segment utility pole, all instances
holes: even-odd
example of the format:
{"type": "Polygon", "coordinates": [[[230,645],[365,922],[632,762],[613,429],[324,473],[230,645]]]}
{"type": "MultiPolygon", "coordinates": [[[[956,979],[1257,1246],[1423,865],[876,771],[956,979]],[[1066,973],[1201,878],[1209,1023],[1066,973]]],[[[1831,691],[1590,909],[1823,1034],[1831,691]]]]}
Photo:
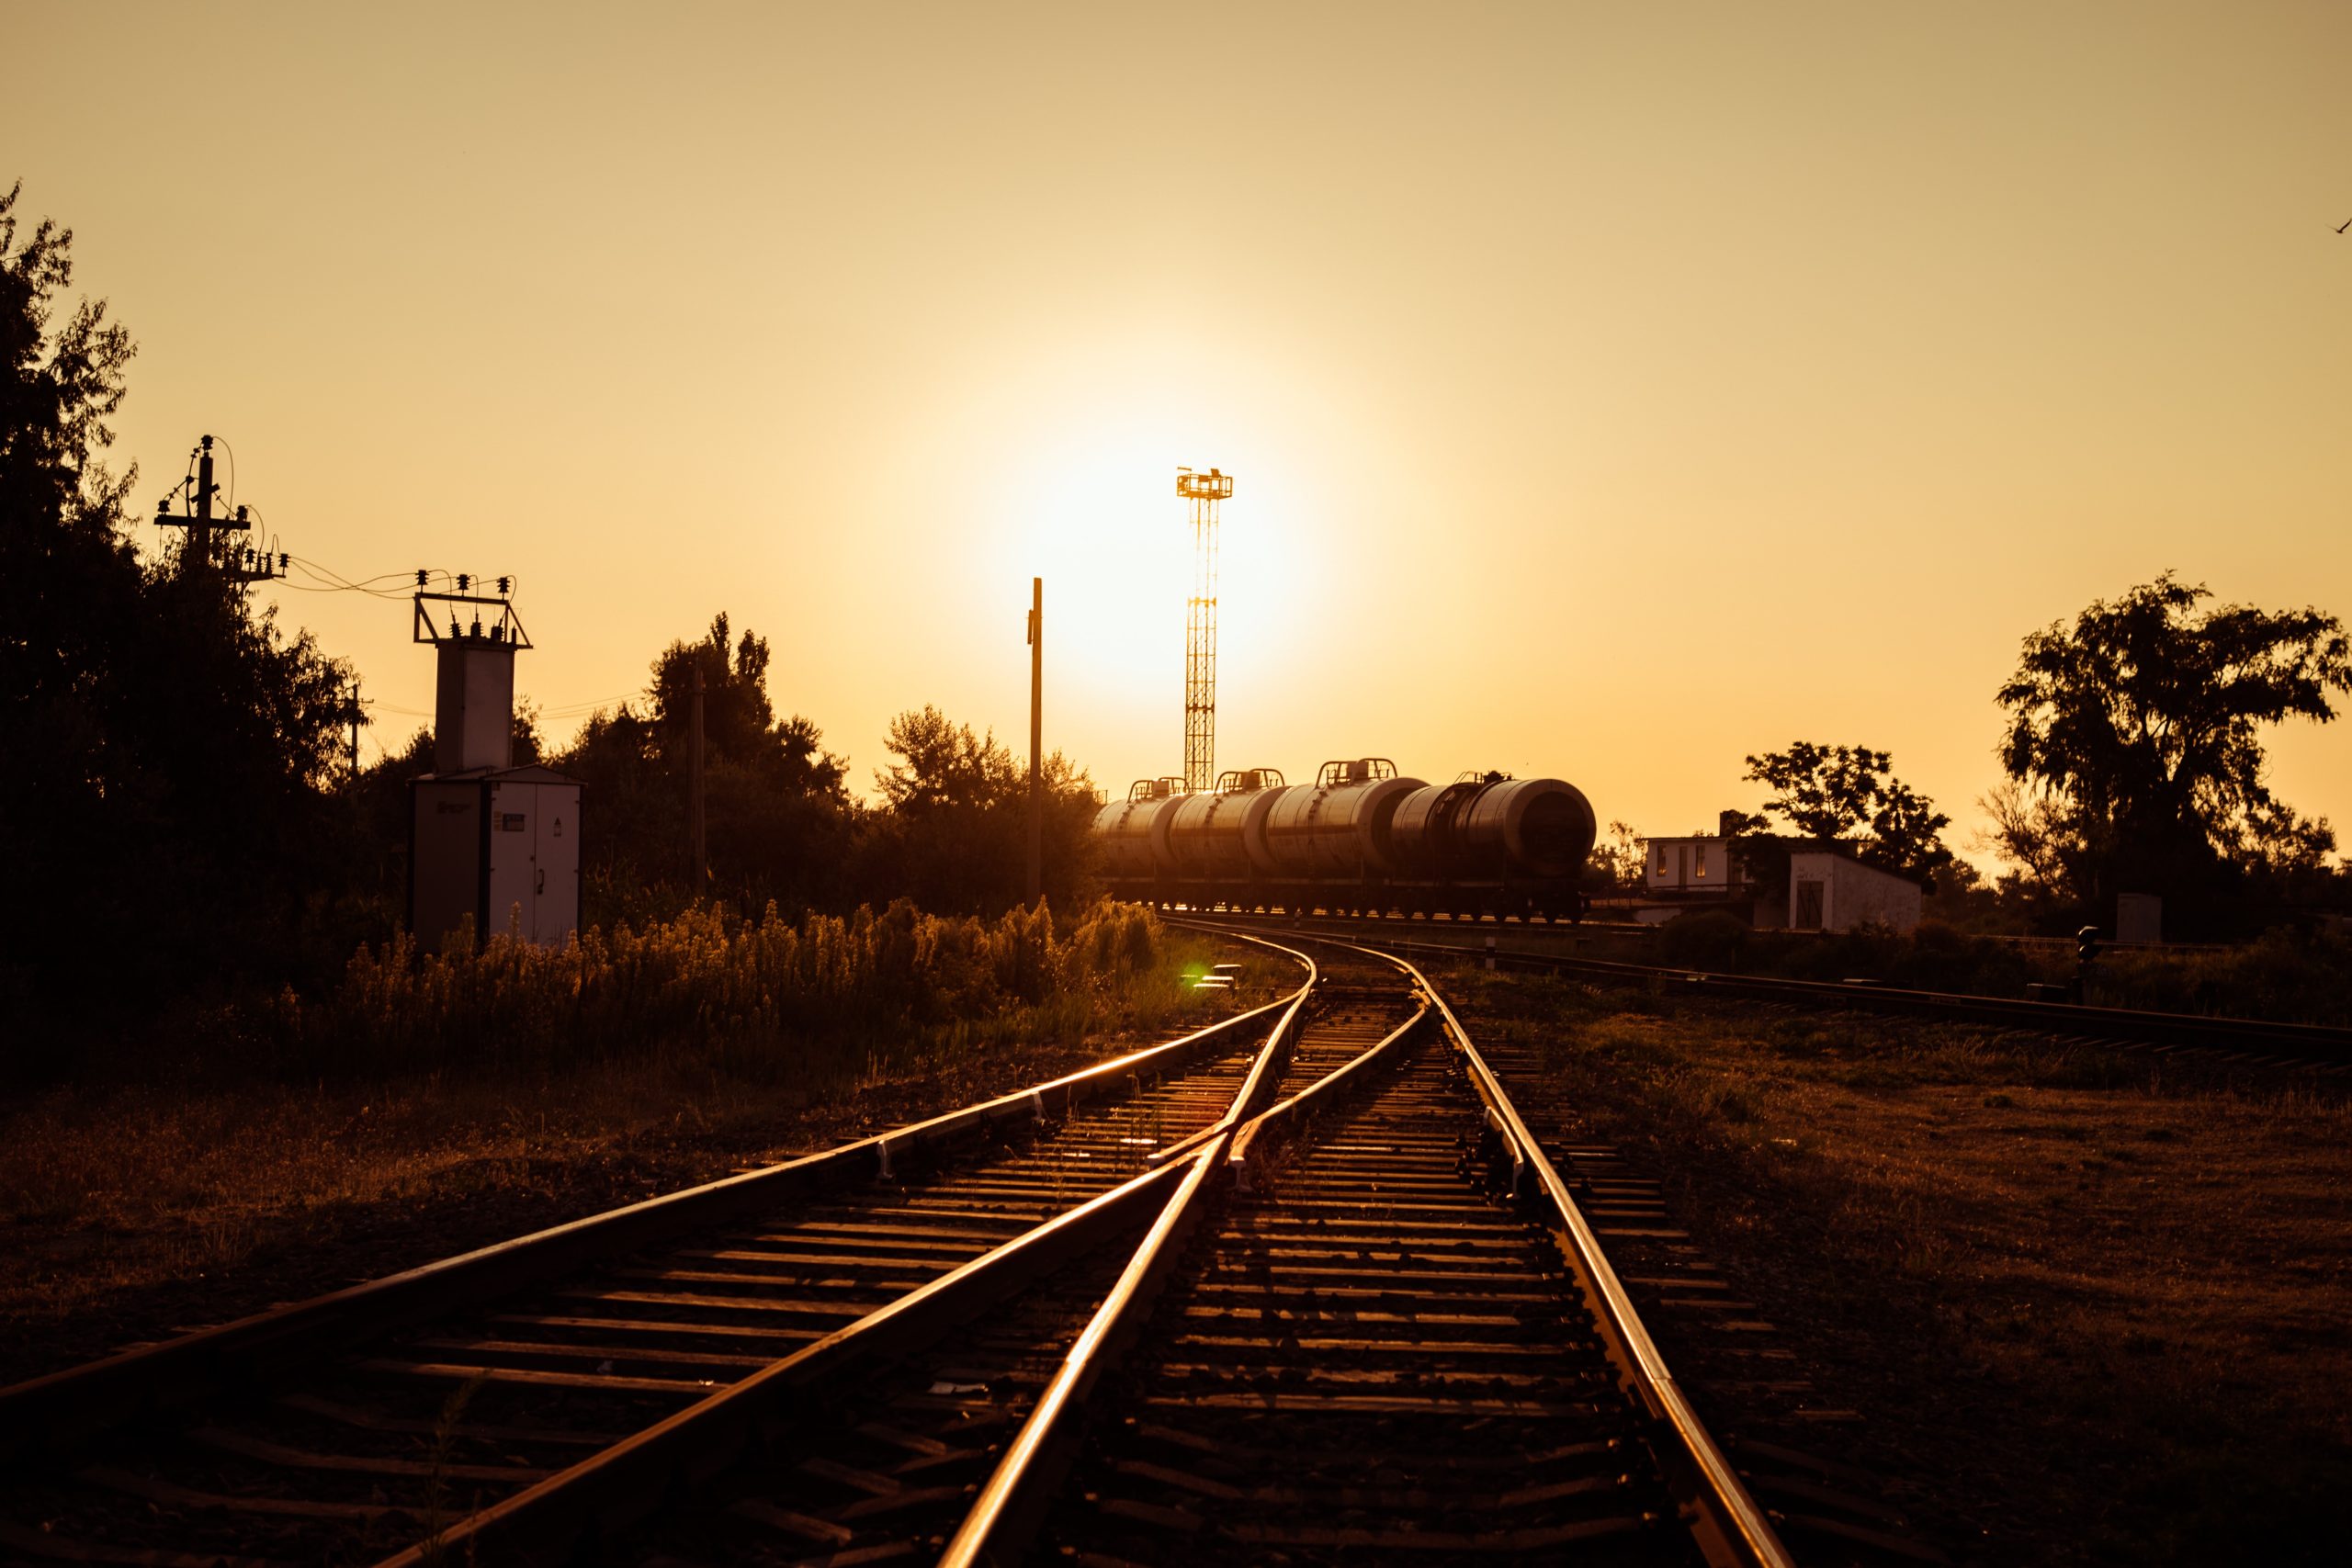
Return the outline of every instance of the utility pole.
{"type": "MultiPolygon", "coordinates": [[[[212,561],[211,537],[211,520],[213,502],[218,489],[214,477],[213,437],[208,433],[201,437],[198,488],[195,498],[196,520],[191,528],[192,544],[198,560],[208,565],[212,561]]],[[[187,563],[184,556],[182,566],[185,571],[187,563]]]]}
{"type": "MultiPolygon", "coordinates": [[[[216,482],[213,452],[214,437],[209,434],[201,436],[198,449],[192,455],[196,460],[195,477],[158,502],[155,522],[162,526],[184,526],[190,532],[178,566],[182,576],[190,573],[197,565],[210,566],[213,562],[214,501],[219,488],[216,482]],[[175,517],[169,511],[172,496],[185,494],[183,513],[175,517]]],[[[246,526],[241,518],[236,526],[246,526]]]]}
{"type": "Polygon", "coordinates": [[[355,679],[350,688],[348,695],[349,704],[347,715],[350,729],[349,750],[349,765],[352,777],[356,780],[360,773],[359,731],[363,719],[360,694],[360,683],[355,679]]]}
{"type": "Polygon", "coordinates": [[[248,544],[224,561],[215,560],[214,529],[250,531],[254,520],[247,504],[237,503],[232,515],[215,517],[213,504],[218,494],[213,455],[215,437],[207,434],[192,455],[194,473],[158,502],[154,521],[159,526],[186,527],[190,533],[179,563],[180,573],[187,576],[195,567],[218,568],[225,581],[242,585],[280,577],[290,563],[290,556],[272,552],[268,539],[259,550],[248,544]],[[174,516],[170,506],[175,496],[182,498],[184,511],[174,516]]]}
{"type": "Polygon", "coordinates": [[[1031,650],[1032,678],[1027,817],[1027,854],[1026,901],[1033,908],[1042,898],[1042,859],[1043,807],[1041,759],[1042,733],[1042,577],[1033,578],[1033,603],[1028,618],[1028,643],[1031,650]]]}
{"type": "Polygon", "coordinates": [[[698,663],[694,671],[691,705],[690,832],[697,897],[707,891],[707,877],[705,803],[704,723],[705,675],[698,663]]]}

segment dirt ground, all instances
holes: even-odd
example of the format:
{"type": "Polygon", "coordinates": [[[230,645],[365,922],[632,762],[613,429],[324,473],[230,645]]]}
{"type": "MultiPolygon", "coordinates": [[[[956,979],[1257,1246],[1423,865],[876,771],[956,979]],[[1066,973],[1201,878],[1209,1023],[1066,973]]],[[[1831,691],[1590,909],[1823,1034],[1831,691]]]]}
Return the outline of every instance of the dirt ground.
{"type": "MultiPolygon", "coordinates": [[[[690,1070],[616,1066],[531,1083],[425,1080],[375,1087],[61,1089],[0,1105],[0,1386],[190,1328],[219,1323],[751,1167],[816,1150],[1038,1081],[1182,1032],[1102,1034],[1079,1044],[994,1047],[917,1072],[835,1085],[740,1081],[690,1070]]],[[[1200,1022],[1265,998],[1204,998],[1200,1022]]]]}
{"type": "MultiPolygon", "coordinates": [[[[1852,1441],[1871,1469],[1917,1483],[1928,1504],[1916,1522],[1957,1561],[2052,1563],[2337,1563],[2352,1486],[2352,1085],[2310,1074],[2209,1066],[1907,1021],[1698,1003],[1554,979],[1465,974],[1438,976],[1474,1034],[1529,1043],[1583,1101],[1588,1128],[1663,1179],[1674,1218],[1791,1338],[1828,1401],[1864,1413],[1852,1441]]],[[[1697,1393],[1711,1423],[1738,1420],[1738,1393],[1697,1393]]]]}

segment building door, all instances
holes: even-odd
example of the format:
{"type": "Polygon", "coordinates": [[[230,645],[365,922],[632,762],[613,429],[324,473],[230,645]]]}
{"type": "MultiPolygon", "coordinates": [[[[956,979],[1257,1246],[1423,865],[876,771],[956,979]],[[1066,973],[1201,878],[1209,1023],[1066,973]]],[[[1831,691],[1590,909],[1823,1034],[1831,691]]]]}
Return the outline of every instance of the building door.
{"type": "Polygon", "coordinates": [[[1824,915],[1824,884],[1818,880],[1800,880],[1794,883],[1794,898],[1792,923],[1792,929],[1807,931],[1822,930],[1824,915]]]}
{"type": "Polygon", "coordinates": [[[450,935],[469,921],[479,921],[482,891],[485,791],[476,781],[448,782],[428,779],[413,784],[413,805],[410,928],[426,952],[441,953],[450,935]]]}
{"type": "Polygon", "coordinates": [[[538,799],[535,849],[537,906],[532,939],[544,946],[560,946],[577,931],[579,922],[580,810],[581,790],[574,784],[542,784],[536,787],[538,799]]]}
{"type": "Polygon", "coordinates": [[[526,941],[535,939],[538,875],[536,850],[537,786],[510,782],[492,784],[490,794],[489,859],[482,936],[487,940],[514,930],[526,941]]]}

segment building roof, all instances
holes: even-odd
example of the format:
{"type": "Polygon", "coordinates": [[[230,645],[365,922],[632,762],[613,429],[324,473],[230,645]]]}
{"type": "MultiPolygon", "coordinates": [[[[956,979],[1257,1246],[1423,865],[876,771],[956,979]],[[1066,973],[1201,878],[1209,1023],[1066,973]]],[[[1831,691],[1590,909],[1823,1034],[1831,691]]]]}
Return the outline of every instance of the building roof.
{"type": "Polygon", "coordinates": [[[497,768],[486,767],[420,775],[411,780],[411,784],[499,781],[527,783],[580,784],[582,781],[539,764],[533,763],[497,768]]]}
{"type": "Polygon", "coordinates": [[[1869,875],[1904,884],[1925,891],[1923,881],[1870,864],[1860,860],[1849,848],[1815,848],[1792,851],[1791,863],[1792,874],[1798,862],[1804,860],[1838,860],[1869,875]]]}

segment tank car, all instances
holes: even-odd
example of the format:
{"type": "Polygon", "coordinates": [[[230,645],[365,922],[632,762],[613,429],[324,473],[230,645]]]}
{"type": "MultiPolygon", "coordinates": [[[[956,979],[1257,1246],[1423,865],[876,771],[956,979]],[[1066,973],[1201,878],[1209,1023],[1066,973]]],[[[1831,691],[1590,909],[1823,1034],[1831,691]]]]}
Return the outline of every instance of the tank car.
{"type": "Polygon", "coordinates": [[[1315,784],[1285,791],[1267,813],[1266,838],[1277,881],[1320,886],[1374,881],[1388,876],[1396,869],[1389,829],[1399,803],[1421,785],[1421,781],[1398,777],[1395,762],[1380,757],[1325,762],[1315,784]]]}
{"type": "Polygon", "coordinates": [[[1179,878],[1220,882],[1245,881],[1254,876],[1272,875],[1275,868],[1266,840],[1267,818],[1284,790],[1284,779],[1277,769],[1233,771],[1221,775],[1214,791],[1184,796],[1175,807],[1167,831],[1170,860],[1179,878]]]}
{"type": "Polygon", "coordinates": [[[1099,852],[1101,871],[1114,887],[1148,886],[1174,870],[1168,842],[1174,807],[1187,797],[1182,778],[1164,777],[1136,781],[1125,800],[1108,803],[1099,809],[1091,831],[1099,852]]]}
{"type": "Polygon", "coordinates": [[[1367,757],[1326,762],[1313,784],[1288,787],[1272,768],[1227,773],[1213,791],[1184,795],[1172,780],[1141,781],[1125,801],[1105,807],[1095,823],[1105,879],[1116,894],[1164,905],[1575,918],[1582,911],[1578,883],[1595,837],[1595,814],[1580,791],[1558,779],[1514,779],[1501,773],[1467,773],[1444,786],[1401,776],[1389,760],[1367,757]]]}

